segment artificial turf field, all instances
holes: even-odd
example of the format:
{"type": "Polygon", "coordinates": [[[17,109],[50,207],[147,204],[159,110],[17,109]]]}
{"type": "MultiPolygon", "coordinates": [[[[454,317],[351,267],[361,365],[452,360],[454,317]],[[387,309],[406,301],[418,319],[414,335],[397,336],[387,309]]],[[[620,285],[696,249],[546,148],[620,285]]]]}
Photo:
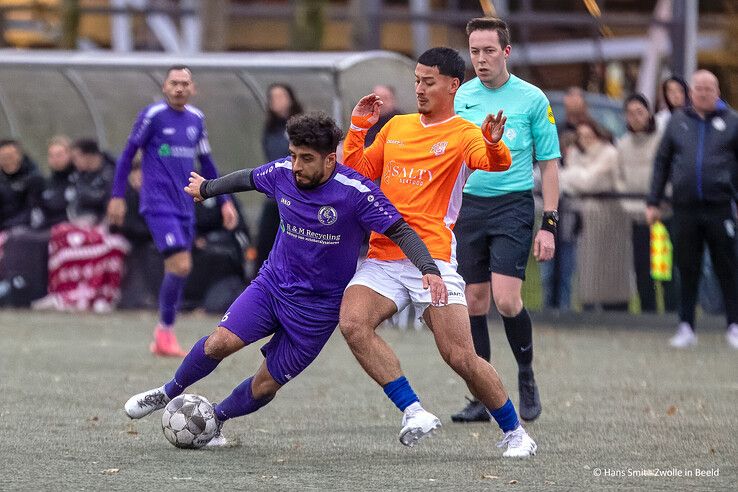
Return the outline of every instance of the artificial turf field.
{"type": "MultiPolygon", "coordinates": [[[[124,402],[132,394],[161,384],[172,376],[178,361],[154,358],[146,350],[155,318],[152,313],[131,313],[102,316],[3,311],[0,315],[0,440],[0,490],[495,490],[737,490],[738,482],[738,352],[729,349],[720,330],[702,332],[696,349],[677,352],[666,345],[672,328],[640,328],[636,317],[630,326],[566,326],[537,323],[535,331],[535,365],[544,410],[537,422],[525,425],[539,446],[537,457],[522,461],[503,459],[495,444],[501,435],[495,424],[453,424],[448,417],[462,407],[467,390],[461,380],[440,360],[429,331],[382,329],[381,333],[397,352],[406,374],[428,410],[442,418],[443,431],[409,450],[397,441],[401,415],[354,360],[338,331],[312,366],[284,388],[273,402],[254,414],[228,422],[223,432],[238,445],[218,450],[179,450],[168,444],[160,430],[160,412],[139,421],[130,421],[121,410],[124,402]]],[[[257,368],[262,356],[255,345],[224,361],[213,374],[188,390],[218,402],[257,368]]],[[[517,404],[515,365],[499,321],[492,319],[493,361],[517,404]]],[[[177,328],[180,341],[190,344],[211,330],[218,318],[183,316],[177,328]]]]}

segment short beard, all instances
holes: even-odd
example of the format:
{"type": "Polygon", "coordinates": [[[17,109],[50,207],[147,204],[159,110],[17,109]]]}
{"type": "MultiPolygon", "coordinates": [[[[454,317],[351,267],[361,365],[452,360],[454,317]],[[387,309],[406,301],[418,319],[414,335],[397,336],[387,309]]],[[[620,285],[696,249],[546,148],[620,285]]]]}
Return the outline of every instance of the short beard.
{"type": "Polygon", "coordinates": [[[312,179],[308,182],[304,184],[298,181],[296,176],[293,175],[295,182],[296,186],[300,189],[304,190],[308,190],[316,188],[321,184],[322,176],[316,177],[312,179]]]}

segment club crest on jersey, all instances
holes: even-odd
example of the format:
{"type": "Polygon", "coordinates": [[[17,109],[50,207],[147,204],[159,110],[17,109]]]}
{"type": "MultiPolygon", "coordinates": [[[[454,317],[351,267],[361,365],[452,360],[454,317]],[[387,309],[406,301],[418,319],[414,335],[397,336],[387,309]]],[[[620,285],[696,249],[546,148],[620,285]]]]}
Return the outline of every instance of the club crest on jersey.
{"type": "Polygon", "coordinates": [[[319,209],[318,215],[318,219],[321,224],[326,225],[331,225],[336,222],[337,218],[337,212],[334,207],[328,206],[324,206],[319,209]]]}
{"type": "Polygon", "coordinates": [[[188,126],[186,130],[186,134],[190,141],[194,142],[195,140],[196,142],[198,132],[197,127],[193,126],[188,126]]]}
{"type": "Polygon", "coordinates": [[[435,156],[439,156],[445,153],[446,148],[448,144],[449,143],[444,141],[442,142],[438,142],[434,144],[431,148],[431,154],[432,152],[435,156]]]}

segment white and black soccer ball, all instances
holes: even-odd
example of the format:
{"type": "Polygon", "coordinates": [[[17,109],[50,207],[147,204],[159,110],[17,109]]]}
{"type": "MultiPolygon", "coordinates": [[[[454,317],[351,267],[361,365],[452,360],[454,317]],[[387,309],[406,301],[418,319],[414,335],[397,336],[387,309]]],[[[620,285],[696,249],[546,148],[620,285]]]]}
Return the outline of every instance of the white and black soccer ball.
{"type": "Polygon", "coordinates": [[[217,423],[214,413],[214,409],[210,402],[202,396],[191,394],[183,394],[172,399],[165,408],[162,417],[162,429],[167,440],[177,447],[192,449],[201,448],[211,440],[217,433],[217,423]]]}

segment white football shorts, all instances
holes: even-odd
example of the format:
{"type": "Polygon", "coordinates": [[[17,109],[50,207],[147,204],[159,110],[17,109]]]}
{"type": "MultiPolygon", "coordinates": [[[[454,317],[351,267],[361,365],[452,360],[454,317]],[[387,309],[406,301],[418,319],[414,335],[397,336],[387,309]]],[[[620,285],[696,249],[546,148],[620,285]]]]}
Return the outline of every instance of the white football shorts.
{"type": "MultiPolygon", "coordinates": [[[[431,303],[431,295],[429,290],[423,288],[421,272],[407,259],[389,261],[372,259],[365,259],[360,264],[355,274],[347,287],[354,285],[361,285],[369,288],[394,302],[399,312],[412,303],[419,317],[431,303]]],[[[465,292],[465,282],[452,264],[438,260],[434,260],[440,271],[448,292],[448,303],[466,305],[465,292]]]]}

